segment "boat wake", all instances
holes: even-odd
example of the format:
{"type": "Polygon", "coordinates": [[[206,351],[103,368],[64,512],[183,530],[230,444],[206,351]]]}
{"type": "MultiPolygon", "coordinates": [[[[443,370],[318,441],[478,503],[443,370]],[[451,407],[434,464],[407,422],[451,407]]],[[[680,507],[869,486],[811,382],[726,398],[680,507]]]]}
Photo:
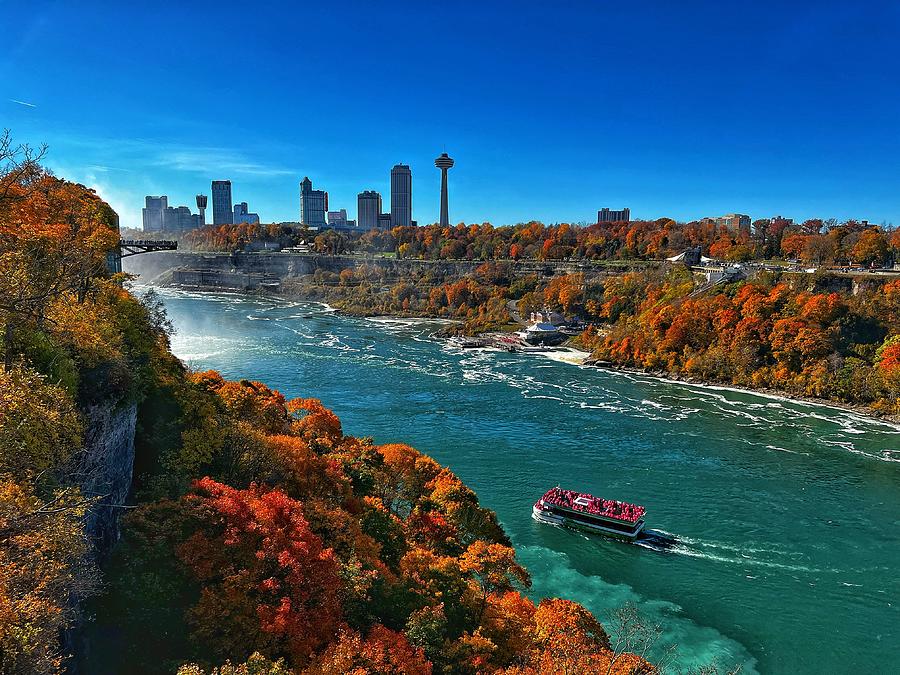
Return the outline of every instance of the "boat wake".
{"type": "Polygon", "coordinates": [[[801,552],[791,552],[768,548],[740,547],[718,542],[709,542],[686,537],[679,537],[663,531],[646,530],[634,544],[657,551],[744,567],[749,566],[784,570],[800,573],[822,573],[826,571],[837,572],[841,570],[826,570],[807,566],[799,563],[796,558],[803,556],[801,552]]]}
{"type": "Polygon", "coordinates": [[[796,572],[805,572],[820,573],[825,571],[797,563],[796,559],[801,553],[768,548],[741,547],[723,543],[702,541],[688,537],[680,537],[666,531],[649,529],[643,531],[634,544],[655,551],[730,564],[780,569],[796,572]],[[758,554],[774,554],[774,558],[763,555],[762,559],[758,554]]]}
{"type": "Polygon", "coordinates": [[[639,546],[653,550],[665,552],[670,550],[678,544],[679,540],[676,536],[663,530],[645,529],[640,534],[634,543],[639,546]]]}

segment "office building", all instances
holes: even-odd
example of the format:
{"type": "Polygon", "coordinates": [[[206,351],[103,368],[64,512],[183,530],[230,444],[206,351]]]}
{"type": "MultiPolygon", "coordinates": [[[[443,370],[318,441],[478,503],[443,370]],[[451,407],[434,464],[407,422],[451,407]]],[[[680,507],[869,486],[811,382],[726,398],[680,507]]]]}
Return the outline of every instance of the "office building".
{"type": "Polygon", "coordinates": [[[440,225],[443,227],[449,227],[448,185],[448,170],[454,166],[454,160],[445,152],[440,155],[435,161],[435,166],[441,170],[440,216],[440,225]]]}
{"type": "Polygon", "coordinates": [[[205,210],[207,207],[207,195],[198,194],[196,197],[196,203],[198,210],[200,227],[206,225],[205,216],[205,210]]]}
{"type": "Polygon", "coordinates": [[[328,227],[335,230],[342,230],[344,231],[356,229],[356,220],[348,220],[346,208],[334,211],[327,211],[327,217],[328,227]]]}
{"type": "Polygon", "coordinates": [[[346,226],[348,222],[346,209],[339,209],[341,210],[327,212],[327,222],[329,226],[346,226]]]}
{"type": "Polygon", "coordinates": [[[178,234],[197,228],[202,225],[199,215],[191,213],[189,207],[185,206],[167,207],[163,213],[163,232],[178,234]]]}
{"type": "Polygon", "coordinates": [[[248,202],[242,202],[234,205],[233,212],[233,223],[236,224],[242,223],[257,224],[259,223],[259,218],[258,214],[249,212],[248,202]]]}
{"type": "Polygon", "coordinates": [[[621,210],[612,210],[608,208],[602,208],[598,213],[598,223],[630,222],[630,208],[625,208],[621,210]]]}
{"type": "Polygon", "coordinates": [[[392,221],[391,214],[387,213],[379,214],[378,221],[378,229],[388,230],[391,229],[392,221]]]}
{"type": "Polygon", "coordinates": [[[142,210],[142,226],[144,231],[163,231],[164,227],[164,214],[167,207],[167,196],[145,196],[145,206],[142,210]]]}
{"type": "Polygon", "coordinates": [[[376,191],[368,190],[358,194],[358,202],[357,221],[360,228],[367,231],[379,227],[379,218],[382,208],[382,199],[380,194],[376,191]]]}
{"type": "Polygon", "coordinates": [[[392,226],[410,226],[412,222],[412,183],[410,166],[402,164],[396,164],[391,171],[391,214],[392,226]]]}
{"type": "Polygon", "coordinates": [[[707,223],[712,223],[719,227],[723,227],[733,234],[737,234],[743,232],[750,233],[751,223],[750,216],[745,214],[740,214],[734,213],[714,218],[705,218],[700,222],[707,223]]]}
{"type": "Polygon", "coordinates": [[[728,214],[718,219],[720,225],[725,225],[731,233],[745,232],[749,234],[751,226],[751,220],[749,215],[743,214],[728,214]]]}
{"type": "Polygon", "coordinates": [[[230,180],[219,180],[212,181],[211,192],[213,204],[213,224],[217,225],[224,224],[233,224],[233,212],[231,182],[230,180]]]}
{"type": "Polygon", "coordinates": [[[300,222],[305,225],[312,227],[322,227],[326,226],[327,197],[327,192],[320,190],[314,190],[310,179],[306,176],[300,184],[300,222]]]}

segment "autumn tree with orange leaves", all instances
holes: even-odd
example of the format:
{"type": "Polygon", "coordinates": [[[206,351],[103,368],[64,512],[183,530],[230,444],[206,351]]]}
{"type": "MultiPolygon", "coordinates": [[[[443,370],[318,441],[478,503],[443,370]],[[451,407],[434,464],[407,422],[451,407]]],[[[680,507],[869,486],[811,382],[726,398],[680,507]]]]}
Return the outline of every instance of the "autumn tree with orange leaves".
{"type": "Polygon", "coordinates": [[[833,291],[824,292],[804,286],[807,280],[749,280],[697,295],[688,273],[674,270],[666,274],[637,273],[606,280],[598,316],[607,329],[586,331],[583,339],[597,357],[634,368],[685,375],[753,387],[773,387],[795,394],[870,404],[877,410],[897,413],[896,384],[892,363],[893,337],[897,335],[900,316],[900,282],[877,281],[864,293],[855,295],[833,291]]]}
{"type": "Polygon", "coordinates": [[[119,241],[115,215],[109,207],[87,188],[58,179],[44,172],[37,163],[41,155],[25,145],[14,146],[7,134],[0,139],[0,320],[3,324],[5,370],[12,368],[17,331],[54,322],[50,312],[52,304],[70,296],[75,303],[83,304],[97,277],[105,273],[107,255],[117,247],[119,241]]]}

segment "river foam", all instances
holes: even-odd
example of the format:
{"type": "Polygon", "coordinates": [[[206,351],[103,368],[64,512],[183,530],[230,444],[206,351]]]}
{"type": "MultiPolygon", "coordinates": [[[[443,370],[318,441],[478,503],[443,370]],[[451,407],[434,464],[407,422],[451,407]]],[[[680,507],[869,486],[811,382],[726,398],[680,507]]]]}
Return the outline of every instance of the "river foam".
{"type": "MultiPolygon", "coordinates": [[[[708,626],[700,625],[683,614],[682,608],[673,602],[643,597],[628,585],[609,583],[598,576],[582,573],[573,567],[564,553],[538,546],[516,546],[517,553],[532,575],[534,586],[538,588],[552,586],[560,597],[576,598],[609,627],[615,623],[615,611],[627,604],[637,607],[644,622],[661,626],[661,633],[648,653],[652,661],[660,662],[671,648],[677,651],[679,668],[688,669],[716,663],[730,668],[740,664],[743,673],[757,673],[756,660],[740,642],[708,626]]],[[[586,536],[569,532],[570,536],[586,536]]]]}

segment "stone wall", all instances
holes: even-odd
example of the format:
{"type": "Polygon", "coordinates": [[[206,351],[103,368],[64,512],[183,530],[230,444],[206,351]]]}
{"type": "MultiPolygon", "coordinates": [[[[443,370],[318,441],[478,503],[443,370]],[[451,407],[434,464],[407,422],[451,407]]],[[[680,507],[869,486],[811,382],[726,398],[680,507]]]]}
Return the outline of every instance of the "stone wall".
{"type": "Polygon", "coordinates": [[[172,271],[172,283],[178,286],[183,286],[207,288],[219,288],[233,290],[254,290],[266,286],[279,286],[279,276],[231,270],[205,269],[189,269],[176,269],[172,271]]]}
{"type": "MultiPolygon", "coordinates": [[[[224,274],[247,274],[282,279],[307,275],[319,270],[338,273],[344,269],[367,265],[378,267],[395,276],[415,275],[427,271],[448,277],[459,277],[472,274],[484,261],[399,259],[352,255],[331,256],[327,255],[265,252],[245,253],[196,253],[178,251],[142,254],[123,259],[123,268],[126,272],[139,275],[141,283],[153,284],[164,278],[169,281],[175,270],[195,272],[218,272],[220,277],[224,274]]],[[[628,263],[622,263],[622,270],[583,263],[556,261],[548,262],[528,261],[503,261],[515,276],[534,274],[548,277],[560,274],[582,272],[591,276],[618,273],[629,268],[628,263]]]]}

